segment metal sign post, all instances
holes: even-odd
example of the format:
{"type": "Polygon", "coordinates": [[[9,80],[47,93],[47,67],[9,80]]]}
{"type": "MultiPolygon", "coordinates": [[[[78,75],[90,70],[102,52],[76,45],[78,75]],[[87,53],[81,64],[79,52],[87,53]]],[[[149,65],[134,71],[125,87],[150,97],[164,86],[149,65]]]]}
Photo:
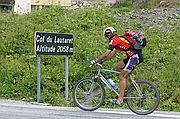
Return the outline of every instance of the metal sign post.
{"type": "Polygon", "coordinates": [[[37,58],[37,102],[40,102],[40,55],[38,53],[37,58]]]}
{"type": "Polygon", "coordinates": [[[40,55],[64,55],[66,56],[65,67],[65,97],[67,101],[68,99],[68,55],[73,55],[73,35],[71,34],[65,34],[53,33],[39,32],[35,32],[34,39],[34,43],[35,53],[37,56],[37,102],[40,102],[40,55]]]}
{"type": "Polygon", "coordinates": [[[65,97],[67,101],[68,99],[68,56],[66,54],[66,58],[65,69],[66,69],[65,74],[65,97]]]}

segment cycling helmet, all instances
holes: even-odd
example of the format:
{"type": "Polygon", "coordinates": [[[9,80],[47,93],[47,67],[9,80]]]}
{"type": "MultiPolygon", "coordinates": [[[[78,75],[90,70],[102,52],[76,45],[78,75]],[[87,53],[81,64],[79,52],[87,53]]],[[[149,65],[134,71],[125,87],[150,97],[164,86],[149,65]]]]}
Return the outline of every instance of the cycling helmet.
{"type": "Polygon", "coordinates": [[[104,35],[105,37],[108,41],[109,43],[111,39],[112,38],[117,35],[117,31],[112,27],[108,27],[104,29],[104,35]]]}
{"type": "Polygon", "coordinates": [[[113,27],[108,27],[104,29],[104,34],[106,37],[106,34],[110,33],[114,34],[112,33],[117,32],[113,27]]]}

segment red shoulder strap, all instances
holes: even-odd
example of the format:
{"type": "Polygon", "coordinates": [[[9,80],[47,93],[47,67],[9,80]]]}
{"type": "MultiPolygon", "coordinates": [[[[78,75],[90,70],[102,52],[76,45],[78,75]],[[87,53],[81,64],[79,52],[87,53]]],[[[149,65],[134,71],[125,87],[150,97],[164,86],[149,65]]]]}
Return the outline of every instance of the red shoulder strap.
{"type": "Polygon", "coordinates": [[[132,45],[136,44],[136,42],[131,36],[123,35],[124,36],[119,36],[124,38],[132,45]]]}

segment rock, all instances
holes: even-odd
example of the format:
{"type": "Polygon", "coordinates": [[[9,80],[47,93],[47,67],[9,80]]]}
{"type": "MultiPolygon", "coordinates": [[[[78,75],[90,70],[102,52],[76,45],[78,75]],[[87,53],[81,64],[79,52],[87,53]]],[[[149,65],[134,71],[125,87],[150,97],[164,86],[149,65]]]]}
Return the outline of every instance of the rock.
{"type": "Polygon", "coordinates": [[[112,6],[113,6],[118,2],[115,0],[107,0],[106,3],[107,5],[111,7],[112,6]]]}

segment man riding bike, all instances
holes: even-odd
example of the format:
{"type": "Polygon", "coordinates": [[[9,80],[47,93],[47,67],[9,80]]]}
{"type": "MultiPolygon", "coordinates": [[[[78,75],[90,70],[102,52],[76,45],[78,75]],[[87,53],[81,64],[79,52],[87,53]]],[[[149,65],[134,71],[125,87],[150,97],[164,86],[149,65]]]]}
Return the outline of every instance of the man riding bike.
{"type": "MultiPolygon", "coordinates": [[[[107,27],[106,29],[105,27],[104,33],[105,37],[106,37],[109,44],[109,48],[99,57],[96,59],[91,61],[91,64],[101,63],[113,57],[118,51],[122,51],[126,53],[127,58],[115,64],[115,70],[120,71],[121,71],[121,74],[119,76],[120,95],[119,96],[116,102],[117,102],[118,105],[121,106],[123,105],[123,101],[124,93],[126,86],[126,80],[131,72],[133,71],[135,67],[143,61],[143,58],[142,51],[140,48],[139,50],[132,48],[132,46],[129,41],[122,36],[118,36],[117,31],[112,27],[107,27]]],[[[135,32],[128,32],[132,34],[135,32]]]]}

